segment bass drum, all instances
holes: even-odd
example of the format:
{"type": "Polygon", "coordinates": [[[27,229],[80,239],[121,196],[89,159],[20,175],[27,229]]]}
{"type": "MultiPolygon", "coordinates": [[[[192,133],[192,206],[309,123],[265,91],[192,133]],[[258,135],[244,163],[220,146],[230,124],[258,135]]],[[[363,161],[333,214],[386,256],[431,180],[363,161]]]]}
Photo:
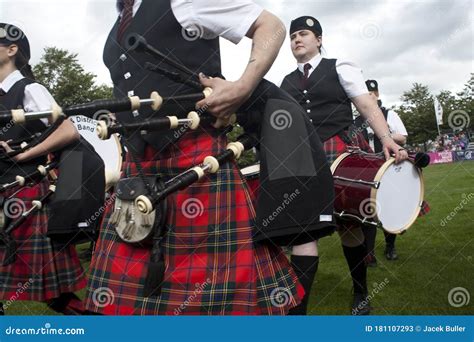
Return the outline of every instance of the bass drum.
{"type": "Polygon", "coordinates": [[[82,137],[93,146],[95,150],[103,160],[105,165],[105,171],[106,191],[108,190],[116,184],[120,178],[120,174],[123,160],[122,149],[119,138],[116,134],[113,134],[109,140],[102,140],[98,137],[97,130],[98,121],[93,119],[82,116],[73,116],[69,117],[82,137]]]}
{"type": "Polygon", "coordinates": [[[419,214],[424,199],[424,184],[421,170],[415,166],[413,160],[407,160],[395,165],[395,158],[387,160],[381,155],[358,152],[345,153],[335,160],[331,167],[334,180],[336,197],[334,205],[335,209],[335,215],[343,219],[355,220],[366,224],[381,225],[384,230],[393,234],[401,234],[412,226],[419,214]]]}

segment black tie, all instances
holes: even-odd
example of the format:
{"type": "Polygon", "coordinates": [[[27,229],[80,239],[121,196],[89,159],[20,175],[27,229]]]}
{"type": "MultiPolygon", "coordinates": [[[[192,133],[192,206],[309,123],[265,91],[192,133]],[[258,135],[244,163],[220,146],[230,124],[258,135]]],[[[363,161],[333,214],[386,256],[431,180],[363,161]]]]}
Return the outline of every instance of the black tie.
{"type": "Polygon", "coordinates": [[[306,88],[307,82],[309,78],[309,72],[312,67],[310,63],[306,63],[304,66],[304,71],[302,83],[303,88],[306,88]]]}
{"type": "Polygon", "coordinates": [[[134,0],[124,0],[124,4],[123,2],[124,7],[122,12],[122,16],[119,25],[117,36],[119,43],[122,39],[125,32],[130,25],[133,19],[133,14],[134,0]]]}
{"type": "Polygon", "coordinates": [[[0,87],[0,96],[2,96],[6,95],[6,92],[2,89],[0,87]]]}

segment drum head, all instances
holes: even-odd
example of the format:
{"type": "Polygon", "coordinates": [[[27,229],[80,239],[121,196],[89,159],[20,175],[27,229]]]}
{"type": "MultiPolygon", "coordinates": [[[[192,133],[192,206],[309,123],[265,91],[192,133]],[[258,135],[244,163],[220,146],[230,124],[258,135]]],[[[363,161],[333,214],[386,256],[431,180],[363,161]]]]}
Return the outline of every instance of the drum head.
{"type": "Polygon", "coordinates": [[[399,234],[409,228],[415,221],[419,213],[424,194],[424,188],[422,175],[419,169],[410,161],[405,161],[396,165],[393,160],[389,160],[379,171],[375,180],[380,182],[379,190],[374,190],[375,194],[375,202],[377,209],[377,217],[386,231],[390,233],[399,234]]]}
{"type": "Polygon", "coordinates": [[[116,134],[112,135],[110,139],[106,140],[101,140],[97,134],[97,120],[92,119],[82,116],[74,116],[69,118],[73,123],[82,137],[88,141],[103,160],[105,165],[106,183],[109,187],[111,186],[109,177],[116,177],[120,172],[122,164],[122,151],[119,139],[116,134]]]}

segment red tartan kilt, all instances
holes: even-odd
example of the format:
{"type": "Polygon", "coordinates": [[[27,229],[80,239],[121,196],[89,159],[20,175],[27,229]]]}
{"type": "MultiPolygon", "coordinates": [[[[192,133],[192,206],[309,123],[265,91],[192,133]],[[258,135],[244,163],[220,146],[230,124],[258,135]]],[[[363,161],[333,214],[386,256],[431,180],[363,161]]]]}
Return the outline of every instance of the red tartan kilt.
{"type": "MultiPolygon", "coordinates": [[[[92,260],[86,307],[91,311],[112,315],[234,315],[284,314],[299,301],[304,292],[289,264],[288,260],[280,248],[255,245],[252,240],[252,228],[255,215],[249,193],[235,164],[228,163],[215,175],[206,176],[200,181],[168,198],[167,234],[163,242],[166,269],[160,297],[144,298],[142,294],[149,258],[149,249],[131,245],[121,241],[108,221],[112,210],[108,208],[92,260]],[[287,295],[288,300],[280,306],[278,302],[279,294],[287,295]],[[102,293],[110,299],[103,304],[99,300],[102,293]]],[[[215,155],[226,147],[226,139],[199,130],[187,133],[174,145],[161,154],[156,153],[152,148],[148,148],[142,166],[146,174],[162,174],[165,180],[201,163],[206,156],[215,155]]],[[[128,161],[124,165],[125,175],[137,175],[136,166],[128,161]]]]}
{"type": "Polygon", "coordinates": [[[431,210],[431,208],[429,204],[425,199],[422,203],[420,212],[419,213],[418,217],[421,217],[427,215],[431,210]]]}
{"type": "MultiPolygon", "coordinates": [[[[50,240],[46,237],[48,220],[46,211],[43,210],[34,214],[22,225],[12,233],[17,245],[17,251],[15,262],[7,266],[0,266],[0,299],[5,301],[17,300],[45,301],[58,297],[61,293],[74,292],[86,286],[85,275],[73,245],[61,250],[54,250],[50,240]]],[[[26,188],[13,196],[13,202],[5,205],[4,211],[9,211],[13,219],[18,214],[31,208],[33,200],[36,200],[45,195],[48,189],[48,183],[45,181],[31,188],[26,188]]],[[[13,195],[17,189],[1,194],[6,198],[13,195]]],[[[0,260],[4,259],[5,254],[3,245],[0,249],[0,260]]]]}
{"type": "Polygon", "coordinates": [[[330,165],[342,154],[348,151],[348,147],[359,147],[363,151],[372,153],[373,152],[369,145],[361,133],[356,133],[352,138],[352,143],[349,145],[344,142],[340,136],[336,135],[332,137],[324,142],[323,147],[326,153],[327,159],[330,165]]]}

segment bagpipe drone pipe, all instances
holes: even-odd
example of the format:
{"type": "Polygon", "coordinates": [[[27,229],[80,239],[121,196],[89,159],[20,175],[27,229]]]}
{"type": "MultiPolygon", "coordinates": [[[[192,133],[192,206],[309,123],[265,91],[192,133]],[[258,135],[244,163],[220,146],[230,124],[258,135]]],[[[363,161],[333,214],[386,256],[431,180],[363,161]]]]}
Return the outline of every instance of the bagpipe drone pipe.
{"type": "MultiPolygon", "coordinates": [[[[321,229],[333,224],[332,219],[334,193],[331,173],[319,138],[306,114],[296,101],[285,92],[270,82],[262,80],[256,88],[251,97],[241,106],[236,115],[220,125],[231,125],[235,119],[245,129],[246,133],[255,137],[261,160],[260,189],[257,204],[257,214],[255,240],[278,240],[292,235],[298,231],[295,226],[304,226],[306,230],[321,229]],[[279,210],[284,203],[284,210],[279,210]],[[286,200],[291,195],[291,201],[286,200]],[[278,210],[278,215],[273,214],[278,210]]],[[[143,131],[147,133],[168,130],[183,124],[187,130],[196,127],[196,115],[189,114],[187,120],[182,118],[186,111],[191,112],[195,107],[195,103],[209,96],[213,89],[201,87],[196,73],[165,55],[147,43],[143,37],[133,34],[127,37],[128,50],[150,55],[157,64],[147,62],[144,67],[150,71],[159,73],[177,83],[181,83],[196,90],[196,93],[165,97],[160,96],[158,92],[152,92],[148,98],[140,98],[136,96],[118,99],[102,100],[62,108],[55,105],[48,111],[33,113],[26,113],[21,110],[5,111],[0,112],[0,122],[11,121],[19,123],[34,119],[47,118],[58,121],[72,115],[81,115],[92,117],[103,111],[116,112],[137,110],[144,106],[150,106],[156,115],[141,122],[120,122],[115,126],[101,124],[99,131],[105,139],[112,132],[118,132],[126,136],[131,132],[143,131]],[[181,119],[172,116],[166,117],[160,111],[165,103],[179,103],[182,110],[181,119]],[[160,65],[164,62],[177,71],[166,70],[160,65]]],[[[207,123],[213,120],[204,110],[197,110],[201,123],[207,123]]],[[[45,137],[43,135],[22,148],[29,148],[45,137]]]]}
{"type": "MultiPolygon", "coordinates": [[[[291,96],[269,81],[263,79],[248,100],[239,109],[235,117],[238,124],[244,128],[247,135],[252,137],[253,142],[244,147],[256,145],[260,152],[261,163],[260,188],[257,204],[257,217],[254,237],[256,241],[270,240],[285,245],[301,232],[301,227],[308,231],[326,228],[335,224],[332,218],[333,210],[334,190],[332,177],[321,142],[313,126],[303,109],[291,96]],[[279,210],[283,205],[285,210],[279,210]]],[[[146,62],[145,68],[168,77],[178,83],[182,82],[202,92],[203,88],[198,81],[197,74],[178,62],[171,59],[146,42],[145,38],[135,34],[127,36],[128,49],[148,54],[154,58],[157,63],[146,62]],[[165,70],[161,65],[163,61],[177,71],[165,70]]],[[[140,202],[140,206],[145,212],[151,208],[154,202],[161,200],[167,192],[166,188],[145,201],[140,202]]],[[[186,182],[166,186],[177,188],[185,186],[186,182]]],[[[201,177],[186,175],[196,181],[201,177]]]]}
{"type": "MultiPolygon", "coordinates": [[[[46,182],[55,186],[53,192],[46,198],[38,199],[42,204],[35,209],[27,211],[15,220],[9,219],[2,220],[4,229],[2,237],[4,241],[8,241],[7,237],[14,229],[19,229],[29,216],[40,210],[46,211],[48,218],[47,236],[51,238],[53,243],[60,248],[68,244],[76,244],[96,239],[99,224],[105,201],[105,180],[104,163],[91,145],[83,137],[58,151],[52,153],[52,160],[48,163],[37,165],[33,171],[25,172],[31,168],[24,168],[23,163],[18,163],[20,173],[11,177],[1,177],[8,182],[0,185],[0,194],[15,192],[7,197],[2,197],[1,215],[4,219],[4,205],[15,198],[16,194],[20,193],[24,189],[31,188],[42,182],[46,182]]],[[[4,164],[16,164],[13,160],[7,161],[3,160],[4,164]]],[[[36,161],[29,161],[28,165],[33,166],[36,161]]]]}

